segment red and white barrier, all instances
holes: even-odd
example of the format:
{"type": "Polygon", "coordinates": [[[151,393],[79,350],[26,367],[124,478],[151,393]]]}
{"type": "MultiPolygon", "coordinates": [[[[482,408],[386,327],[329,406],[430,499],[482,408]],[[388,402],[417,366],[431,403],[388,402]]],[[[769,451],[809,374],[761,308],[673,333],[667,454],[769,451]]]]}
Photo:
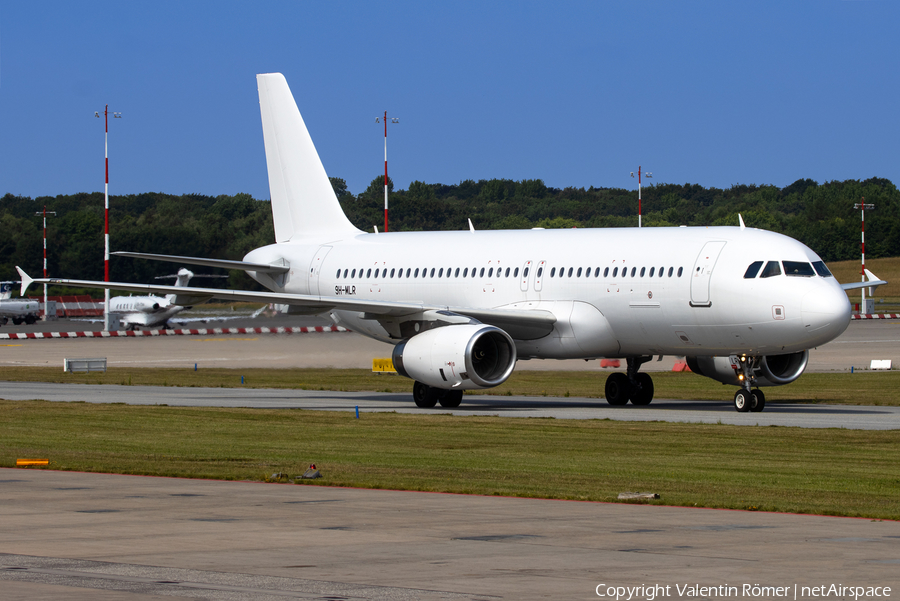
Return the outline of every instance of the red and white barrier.
{"type": "Polygon", "coordinates": [[[285,334],[308,333],[341,332],[349,332],[346,328],[338,326],[316,326],[314,327],[288,327],[230,328],[176,329],[171,330],[159,329],[154,330],[120,331],[43,332],[19,333],[6,333],[0,334],[0,339],[16,340],[21,339],[52,339],[85,338],[147,337],[160,336],[195,335],[252,334],[285,334]]]}
{"type": "Polygon", "coordinates": [[[900,319],[900,314],[888,314],[855,314],[851,316],[851,320],[858,320],[881,319],[900,319]]]}

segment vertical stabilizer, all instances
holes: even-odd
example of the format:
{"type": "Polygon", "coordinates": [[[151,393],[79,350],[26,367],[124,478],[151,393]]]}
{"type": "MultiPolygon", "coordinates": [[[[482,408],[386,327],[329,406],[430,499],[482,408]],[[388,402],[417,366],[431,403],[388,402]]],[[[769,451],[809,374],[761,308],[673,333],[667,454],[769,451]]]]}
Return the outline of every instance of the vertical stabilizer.
{"type": "Polygon", "coordinates": [[[361,232],[351,224],[344,214],[285,79],[281,73],[257,75],[259,96],[276,241],[283,242],[304,237],[335,237],[353,236],[361,232]]]}

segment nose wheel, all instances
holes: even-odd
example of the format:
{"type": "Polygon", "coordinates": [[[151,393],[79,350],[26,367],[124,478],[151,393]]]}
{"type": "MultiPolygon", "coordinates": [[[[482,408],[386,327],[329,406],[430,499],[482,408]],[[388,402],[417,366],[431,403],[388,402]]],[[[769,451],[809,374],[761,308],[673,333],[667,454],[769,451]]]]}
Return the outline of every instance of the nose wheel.
{"type": "Polygon", "coordinates": [[[741,381],[743,387],[736,392],[734,398],[734,406],[737,412],[761,412],[765,406],[765,397],[762,391],[758,389],[751,389],[755,380],[752,369],[753,361],[746,357],[731,356],[732,364],[741,381]]]}

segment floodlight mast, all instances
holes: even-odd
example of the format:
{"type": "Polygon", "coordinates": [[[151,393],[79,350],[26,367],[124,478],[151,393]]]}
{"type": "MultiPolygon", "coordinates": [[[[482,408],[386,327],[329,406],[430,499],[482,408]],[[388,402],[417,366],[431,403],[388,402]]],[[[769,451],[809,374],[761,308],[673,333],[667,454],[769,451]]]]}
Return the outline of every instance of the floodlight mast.
{"type": "MultiPolygon", "coordinates": [[[[855,203],[853,208],[861,210],[861,280],[864,284],[866,280],[865,267],[865,211],[867,208],[871,210],[875,209],[875,205],[871,203],[865,203],[865,199],[863,196],[860,203],[855,203]]],[[[859,310],[860,314],[861,314],[865,311],[866,287],[861,287],[861,302],[859,310]]]]}
{"type": "MultiPolygon", "coordinates": [[[[387,111],[385,111],[383,120],[384,126],[384,162],[385,166],[384,185],[384,233],[388,232],[388,177],[387,154],[387,126],[388,122],[387,111]]],[[[399,123],[399,118],[391,118],[391,123],[399,123]]],[[[376,117],[376,123],[379,123],[380,119],[376,117]]]]}
{"type": "MultiPolygon", "coordinates": [[[[108,185],[109,181],[108,158],[108,103],[104,109],[105,132],[104,144],[105,150],[105,170],[104,235],[104,281],[109,283],[109,258],[110,254],[109,235],[109,206],[108,185]]],[[[109,331],[109,322],[110,290],[105,288],[104,313],[104,331],[109,331]]],[[[121,112],[113,112],[114,118],[121,118],[121,112]]],[[[99,118],[99,112],[95,112],[95,117],[99,118]]]]}
{"type": "MultiPolygon", "coordinates": [[[[47,279],[48,275],[47,264],[47,214],[49,213],[56,217],[56,212],[48,211],[45,204],[42,212],[36,212],[35,215],[43,215],[43,278],[47,279]]],[[[44,300],[42,321],[47,321],[48,292],[48,288],[46,283],[43,284],[43,296],[44,300]]]]}

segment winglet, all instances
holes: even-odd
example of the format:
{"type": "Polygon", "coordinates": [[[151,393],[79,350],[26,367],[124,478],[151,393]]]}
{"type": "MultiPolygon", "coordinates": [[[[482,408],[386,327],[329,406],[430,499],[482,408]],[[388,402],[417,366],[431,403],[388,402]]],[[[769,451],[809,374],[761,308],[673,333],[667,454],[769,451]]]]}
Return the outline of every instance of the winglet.
{"type": "Polygon", "coordinates": [[[27,289],[34,280],[18,266],[15,267],[20,276],[21,280],[21,287],[20,296],[24,296],[27,289]]]}
{"type": "Polygon", "coordinates": [[[470,232],[473,233],[475,232],[475,229],[470,218],[468,218],[468,223],[470,232]]]}
{"type": "Polygon", "coordinates": [[[875,276],[870,270],[866,269],[864,271],[867,278],[870,282],[879,282],[873,286],[870,286],[868,290],[869,296],[875,296],[875,289],[878,285],[882,285],[888,283],[875,276]]]}
{"type": "Polygon", "coordinates": [[[740,213],[739,214],[739,222],[740,228],[741,230],[745,229],[745,224],[740,213]]]}

